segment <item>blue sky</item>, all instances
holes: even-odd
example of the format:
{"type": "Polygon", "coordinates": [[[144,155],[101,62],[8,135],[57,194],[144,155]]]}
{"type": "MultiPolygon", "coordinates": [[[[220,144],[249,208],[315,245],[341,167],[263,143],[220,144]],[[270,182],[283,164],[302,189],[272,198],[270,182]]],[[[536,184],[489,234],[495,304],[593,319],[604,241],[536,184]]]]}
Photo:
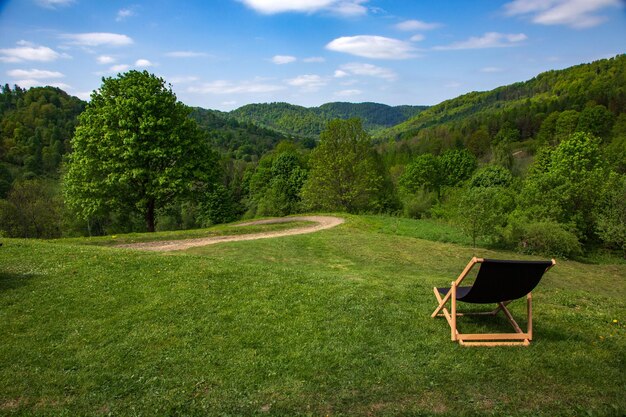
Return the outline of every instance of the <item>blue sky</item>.
{"type": "Polygon", "coordinates": [[[282,101],[313,107],[330,101],[371,101],[389,104],[431,105],[470,91],[481,91],[532,78],[541,72],[592,61],[626,52],[626,6],[622,0],[520,0],[502,1],[314,0],[108,1],[86,0],[0,0],[0,82],[24,86],[54,85],[84,99],[101,84],[101,79],[131,69],[145,69],[166,79],[183,103],[226,111],[249,103],[282,101]]]}

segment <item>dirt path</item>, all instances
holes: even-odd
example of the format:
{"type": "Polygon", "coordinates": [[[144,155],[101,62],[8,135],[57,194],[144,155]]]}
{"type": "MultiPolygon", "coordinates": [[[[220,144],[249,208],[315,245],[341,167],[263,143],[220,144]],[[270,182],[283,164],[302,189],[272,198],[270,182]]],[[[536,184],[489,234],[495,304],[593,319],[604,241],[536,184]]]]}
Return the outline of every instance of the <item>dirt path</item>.
{"type": "Polygon", "coordinates": [[[238,224],[235,226],[241,226],[265,224],[282,223],[298,221],[308,221],[317,223],[313,225],[284,230],[241,235],[221,236],[180,240],[146,242],[118,245],[114,247],[127,248],[151,251],[169,251],[182,250],[195,247],[227,242],[272,238],[286,236],[310,233],[338,226],[346,220],[342,218],[331,216],[300,216],[296,217],[277,218],[254,221],[238,224]]]}

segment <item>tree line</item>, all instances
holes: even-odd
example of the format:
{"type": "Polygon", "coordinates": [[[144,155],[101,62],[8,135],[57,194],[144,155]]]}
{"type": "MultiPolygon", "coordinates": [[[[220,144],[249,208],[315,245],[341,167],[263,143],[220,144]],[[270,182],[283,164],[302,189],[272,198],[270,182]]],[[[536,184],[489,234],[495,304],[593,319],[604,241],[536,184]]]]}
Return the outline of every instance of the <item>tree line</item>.
{"type": "MultiPolygon", "coordinates": [[[[589,101],[583,109],[554,112],[543,118],[535,135],[525,139],[516,124],[504,122],[497,131],[486,132],[483,147],[472,147],[458,141],[433,140],[434,148],[416,146],[408,140],[382,144],[372,140],[359,119],[328,121],[316,144],[280,135],[273,136],[258,127],[259,137],[271,138],[248,158],[240,158],[195,121],[201,116],[218,131],[221,123],[230,124],[229,128],[243,129],[240,122],[221,119],[215,114],[195,113],[178,101],[165,81],[148,73],[133,71],[114,78],[106,78],[78,118],[75,133],[62,141],[71,149],[54,175],[26,175],[26,160],[7,163],[5,151],[12,142],[3,139],[3,167],[19,176],[0,202],[0,229],[7,236],[47,237],[189,228],[231,221],[244,217],[284,215],[309,211],[394,214],[417,218],[429,217],[457,223],[474,241],[534,253],[576,256],[598,247],[625,251],[626,198],[625,172],[626,114],[613,112],[601,104],[589,101]]],[[[29,94],[23,90],[10,96],[29,94]]]]}

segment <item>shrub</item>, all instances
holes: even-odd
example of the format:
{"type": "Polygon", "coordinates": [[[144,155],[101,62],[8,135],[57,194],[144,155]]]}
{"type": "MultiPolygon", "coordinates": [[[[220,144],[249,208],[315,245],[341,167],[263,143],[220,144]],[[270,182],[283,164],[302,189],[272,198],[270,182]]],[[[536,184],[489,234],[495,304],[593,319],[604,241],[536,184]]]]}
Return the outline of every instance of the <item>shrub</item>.
{"type": "Polygon", "coordinates": [[[406,217],[418,219],[428,217],[430,216],[430,211],[437,201],[436,193],[430,193],[424,190],[420,190],[415,194],[410,195],[404,199],[403,203],[404,213],[406,217]]]}
{"type": "Polygon", "coordinates": [[[461,197],[459,207],[456,218],[456,222],[461,228],[472,240],[474,248],[478,238],[484,237],[494,242],[500,239],[502,235],[501,230],[506,226],[507,220],[507,215],[513,207],[514,201],[512,194],[509,190],[501,187],[469,187],[461,197]]]}
{"type": "Polygon", "coordinates": [[[513,176],[509,170],[499,165],[488,165],[475,173],[470,180],[470,187],[510,187],[513,181],[513,176]]]}
{"type": "Polygon", "coordinates": [[[563,225],[550,221],[539,221],[520,226],[519,235],[518,248],[522,253],[533,254],[540,254],[550,256],[556,256],[568,258],[582,254],[581,244],[575,234],[565,229],[563,225]]]}

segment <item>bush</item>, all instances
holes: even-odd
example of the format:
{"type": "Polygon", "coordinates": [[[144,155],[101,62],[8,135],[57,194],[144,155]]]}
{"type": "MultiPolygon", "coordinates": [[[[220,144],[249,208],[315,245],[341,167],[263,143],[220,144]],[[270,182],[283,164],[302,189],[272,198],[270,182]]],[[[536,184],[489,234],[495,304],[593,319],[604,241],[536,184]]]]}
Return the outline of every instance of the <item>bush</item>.
{"type": "Polygon", "coordinates": [[[461,197],[456,218],[456,222],[467,236],[468,235],[472,240],[473,246],[476,247],[476,241],[481,237],[489,239],[493,243],[500,239],[502,235],[501,230],[507,225],[507,215],[513,207],[514,203],[514,198],[509,190],[501,187],[469,187],[461,197]]]}
{"type": "Polygon", "coordinates": [[[513,176],[509,170],[499,165],[488,165],[475,173],[472,177],[469,183],[470,187],[510,187],[513,182],[513,176]]]}
{"type": "Polygon", "coordinates": [[[518,248],[522,253],[533,254],[540,254],[550,256],[556,256],[570,258],[582,254],[581,244],[575,234],[565,229],[563,225],[550,221],[541,221],[519,226],[518,233],[519,233],[518,248]]]}
{"type": "Polygon", "coordinates": [[[420,190],[415,194],[410,195],[403,200],[403,204],[404,216],[417,219],[428,217],[430,216],[430,211],[437,201],[436,193],[430,193],[424,190],[420,190]]]}
{"type": "Polygon", "coordinates": [[[35,238],[52,238],[61,236],[61,214],[62,205],[51,182],[43,180],[27,180],[14,183],[12,190],[8,194],[7,199],[2,201],[0,208],[0,229],[7,236],[12,237],[35,238]]]}

